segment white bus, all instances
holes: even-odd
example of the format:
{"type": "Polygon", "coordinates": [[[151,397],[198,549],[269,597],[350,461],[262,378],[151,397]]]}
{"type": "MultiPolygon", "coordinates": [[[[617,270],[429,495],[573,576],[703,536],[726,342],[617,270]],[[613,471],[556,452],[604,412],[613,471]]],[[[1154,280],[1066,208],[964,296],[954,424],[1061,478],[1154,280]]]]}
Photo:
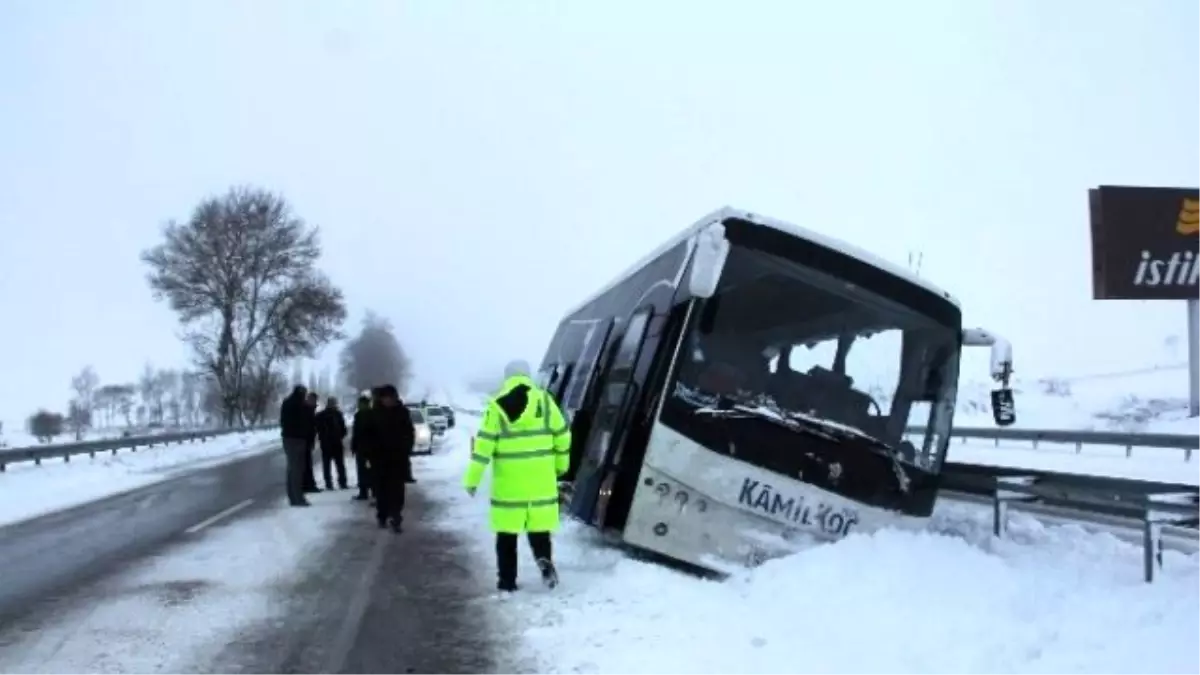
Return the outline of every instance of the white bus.
{"type": "Polygon", "coordinates": [[[953,419],[961,348],[982,344],[992,347],[993,416],[999,426],[1014,422],[1010,345],[984,329],[963,329],[959,304],[950,295],[904,269],[825,236],[751,213],[725,208],[697,221],[563,318],[542,361],[539,376],[572,421],[573,441],[566,502],[568,513],[632,546],[719,573],[788,553],[814,538],[827,540],[895,524],[920,524],[933,510],[953,419]]]}

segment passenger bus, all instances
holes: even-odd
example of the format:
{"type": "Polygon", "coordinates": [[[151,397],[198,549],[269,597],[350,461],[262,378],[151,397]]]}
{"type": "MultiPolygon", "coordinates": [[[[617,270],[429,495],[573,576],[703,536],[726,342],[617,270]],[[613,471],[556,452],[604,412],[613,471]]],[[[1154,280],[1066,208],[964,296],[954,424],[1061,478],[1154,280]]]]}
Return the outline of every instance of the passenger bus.
{"type": "Polygon", "coordinates": [[[959,303],[947,293],[906,270],[826,236],[755,214],[726,207],[704,218],[671,239],[563,318],[540,365],[538,379],[559,401],[572,426],[571,468],[563,482],[568,514],[630,545],[718,573],[785,554],[815,540],[836,540],[850,533],[900,524],[920,525],[934,507],[954,416],[961,348],[991,346],[992,414],[999,426],[1014,422],[1011,346],[984,329],[963,329],[959,303]]]}

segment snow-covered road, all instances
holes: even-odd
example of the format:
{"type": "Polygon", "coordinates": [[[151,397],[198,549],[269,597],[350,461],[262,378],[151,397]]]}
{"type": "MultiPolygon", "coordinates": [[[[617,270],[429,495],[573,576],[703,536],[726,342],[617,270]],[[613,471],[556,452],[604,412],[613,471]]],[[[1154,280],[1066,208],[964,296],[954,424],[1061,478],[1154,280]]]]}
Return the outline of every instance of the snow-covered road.
{"type": "Polygon", "coordinates": [[[1141,549],[1073,526],[1047,527],[1026,516],[1014,515],[1008,540],[992,540],[988,509],[959,504],[944,504],[926,531],[859,534],[745,571],[723,582],[705,580],[637,559],[603,543],[588,529],[569,523],[554,541],[563,584],[552,592],[538,586],[528,552],[521,559],[524,587],[514,598],[494,596],[494,562],[484,494],[471,499],[459,488],[470,430],[459,427],[438,454],[415,461],[420,482],[411,497],[408,530],[398,537],[375,529],[367,509],[343,491],[315,495],[315,509],[272,507],[233,517],[0,629],[0,671],[51,672],[674,672],[1195,672],[1200,670],[1200,571],[1198,557],[1167,552],[1163,571],[1154,585],[1141,582],[1141,549]]]}
{"type": "Polygon", "coordinates": [[[105,453],[94,457],[74,456],[69,463],[58,459],[46,460],[40,465],[28,462],[9,465],[0,475],[0,527],[82,504],[164,480],[181,473],[216,465],[277,448],[279,443],[279,430],[267,430],[218,436],[201,443],[165,445],[121,451],[114,455],[105,453]]]}
{"type": "MultiPolygon", "coordinates": [[[[83,558],[73,546],[39,547],[48,565],[74,554],[77,566],[94,566],[91,576],[0,612],[0,672],[491,672],[498,635],[485,627],[491,567],[472,563],[460,538],[463,532],[441,526],[443,509],[419,489],[410,494],[404,535],[378,529],[366,503],[349,500],[353,491],[329,491],[309,496],[315,507],[297,510],[284,506],[281,456],[249,458],[136,491],[118,515],[162,509],[159,492],[181,484],[203,484],[219,491],[231,472],[259,484],[253,505],[193,513],[166,542],[136,546],[118,561],[83,558]]],[[[12,526],[9,533],[68,516],[66,512],[12,526]]],[[[418,475],[429,457],[416,459],[418,475]]]]}

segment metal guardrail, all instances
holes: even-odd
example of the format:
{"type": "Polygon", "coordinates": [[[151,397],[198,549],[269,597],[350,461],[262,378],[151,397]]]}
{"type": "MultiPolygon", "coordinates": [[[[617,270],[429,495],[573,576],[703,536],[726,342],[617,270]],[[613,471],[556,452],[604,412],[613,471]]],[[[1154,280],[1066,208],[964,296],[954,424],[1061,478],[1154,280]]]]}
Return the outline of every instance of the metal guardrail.
{"type": "Polygon", "coordinates": [[[1163,565],[1164,527],[1177,537],[1185,529],[1200,537],[1197,527],[1200,522],[1200,488],[1195,486],[1014,468],[947,462],[942,470],[942,489],[963,494],[988,497],[993,507],[993,535],[1003,537],[1007,532],[1009,507],[1014,505],[1027,506],[1059,507],[1067,511],[1098,516],[1095,521],[1123,520],[1141,529],[1145,582],[1153,581],[1156,570],[1163,565]]]}
{"type": "Polygon", "coordinates": [[[151,447],[156,445],[179,444],[187,442],[203,442],[215,437],[235,433],[268,430],[278,425],[257,425],[230,429],[211,429],[180,432],[173,432],[140,436],[22,447],[0,450],[0,472],[5,471],[8,464],[31,462],[38,464],[47,459],[62,459],[68,463],[72,456],[87,455],[94,458],[97,453],[110,452],[114,455],[121,450],[135,451],[139,448],[151,447]]]}
{"type": "MultiPolygon", "coordinates": [[[[1194,452],[1200,449],[1200,435],[1069,430],[1037,429],[1020,429],[997,427],[954,427],[950,435],[964,443],[970,440],[987,440],[998,446],[1005,442],[1029,442],[1036,448],[1042,443],[1074,445],[1076,453],[1081,453],[1084,445],[1098,445],[1123,447],[1127,457],[1131,457],[1133,448],[1171,449],[1184,451],[1184,461],[1190,461],[1194,452]]],[[[917,435],[925,433],[923,427],[909,427],[905,433],[917,435]]]]}

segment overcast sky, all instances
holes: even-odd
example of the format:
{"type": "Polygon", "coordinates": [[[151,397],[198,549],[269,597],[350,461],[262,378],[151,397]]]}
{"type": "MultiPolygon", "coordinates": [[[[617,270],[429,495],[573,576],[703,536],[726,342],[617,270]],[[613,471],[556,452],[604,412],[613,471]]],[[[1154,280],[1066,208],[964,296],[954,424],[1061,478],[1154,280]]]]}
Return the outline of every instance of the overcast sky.
{"type": "Polygon", "coordinates": [[[902,263],[911,250],[924,253],[923,273],[962,299],[967,321],[1010,335],[1024,374],[1088,373],[1160,360],[1164,337],[1186,331],[1179,303],[1104,303],[1091,301],[1086,190],[1100,183],[1196,186],[1198,177],[1197,3],[1189,0],[1048,0],[869,2],[567,2],[123,0],[0,0],[0,294],[4,307],[0,419],[18,420],[38,405],[65,407],[71,373],[91,363],[105,382],[132,380],[145,362],[176,367],[188,361],[173,314],[149,295],[138,253],[157,242],[162,221],[186,218],[198,200],[240,182],[279,190],[323,233],[325,269],[347,294],[354,327],[368,307],[392,318],[423,379],[453,383],[519,355],[537,362],[561,314],[653,247],[704,214],[727,204],[782,218],[850,241],[902,263]]]}

